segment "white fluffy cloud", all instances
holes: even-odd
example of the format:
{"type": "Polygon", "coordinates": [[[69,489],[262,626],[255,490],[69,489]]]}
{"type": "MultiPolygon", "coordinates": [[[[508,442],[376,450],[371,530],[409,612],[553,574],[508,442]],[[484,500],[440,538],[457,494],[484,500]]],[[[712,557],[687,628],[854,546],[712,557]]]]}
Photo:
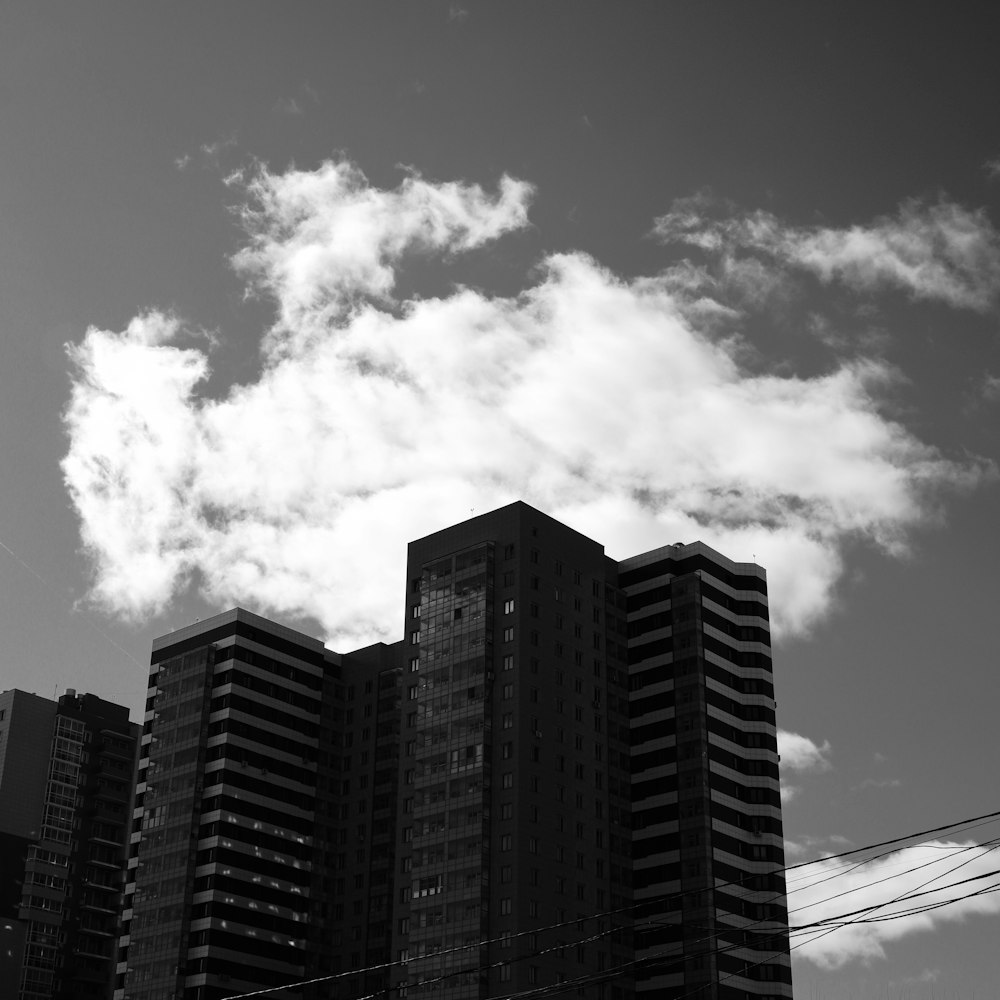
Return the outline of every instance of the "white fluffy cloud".
{"type": "Polygon", "coordinates": [[[932,930],[942,922],[959,921],[975,915],[1000,913],[1000,892],[975,893],[999,884],[1000,858],[995,847],[966,843],[936,841],[907,848],[862,866],[848,858],[823,860],[788,874],[789,918],[793,930],[794,956],[829,970],[854,962],[868,963],[885,957],[885,945],[910,934],[932,930]],[[824,926],[795,934],[795,928],[817,923],[824,926]]]}
{"type": "Polygon", "coordinates": [[[946,200],[930,204],[915,200],[904,203],[895,217],[880,217],[867,226],[857,225],[846,228],[787,226],[768,211],[739,214],[726,205],[724,219],[712,219],[718,208],[705,194],[682,200],[657,221],[653,231],[663,240],[696,246],[723,259],[724,269],[745,275],[755,259],[741,254],[756,254],[787,267],[809,271],[826,283],[838,281],[853,289],[868,291],[888,286],[901,288],[917,299],[938,300],[954,307],[984,311],[995,304],[1000,293],[1000,238],[983,210],[973,211],[946,200]]]}
{"type": "Polygon", "coordinates": [[[777,737],[779,755],[782,770],[797,771],[825,771],[831,768],[829,757],[832,749],[828,740],[819,745],[807,737],[784,730],[778,730],[777,737]]]}
{"type": "Polygon", "coordinates": [[[208,350],[187,347],[179,320],[151,311],[120,332],[92,329],[71,350],[74,371],[64,475],[95,570],[93,598],[115,613],[138,616],[160,611],[192,580],[218,605],[240,602],[265,613],[316,617],[339,646],[397,636],[406,541],[520,497],[602,541],[616,558],[669,542],[701,538],[740,561],[755,558],[769,568],[775,630],[805,631],[830,608],[848,538],[901,552],[911,529],[926,520],[941,489],[973,484],[982,470],[947,460],[880,413],[879,398],[892,373],[862,358],[811,378],[748,373],[741,365],[739,343],[712,336],[713,301],[692,299],[675,274],[625,281],[581,253],[555,254],[544,260],[539,281],[512,299],[463,288],[441,297],[394,301],[397,273],[407,254],[458,254],[526,224],[530,185],[504,177],[495,193],[461,183],[436,184],[411,176],[393,191],[376,190],[350,163],[330,162],[313,171],[259,172],[231,182],[243,186],[248,243],[234,260],[253,288],[275,300],[276,322],[265,335],[262,376],[216,400],[198,395],[209,368],[208,350]]]}

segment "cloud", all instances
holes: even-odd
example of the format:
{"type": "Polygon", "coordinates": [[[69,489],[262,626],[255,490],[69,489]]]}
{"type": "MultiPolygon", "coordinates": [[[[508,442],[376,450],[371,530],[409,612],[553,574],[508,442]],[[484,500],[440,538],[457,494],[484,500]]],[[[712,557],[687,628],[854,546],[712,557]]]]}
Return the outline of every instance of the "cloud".
{"type": "Polygon", "coordinates": [[[190,346],[180,320],[151,310],[118,332],[93,328],[69,351],[74,369],[63,473],[93,568],[92,599],[112,613],[138,618],[161,612],[186,586],[195,585],[216,605],[244,604],[267,614],[316,618],[338,648],[396,635],[406,541],[520,497],[598,539],[617,559],[678,539],[703,539],[738,560],[755,558],[768,567],[775,634],[806,631],[832,607],[848,540],[901,554],[913,528],[932,519],[945,492],[980,482],[986,470],[972,461],[952,462],[879,411],[894,374],[882,364],[857,357],[810,378],[747,372],[738,338],[715,336],[716,319],[728,308],[676,274],[626,280],[581,253],[550,254],[539,266],[537,280],[513,298],[461,287],[435,297],[397,296],[398,276],[412,255],[450,260],[526,226],[532,186],[504,176],[492,192],[470,183],[434,183],[411,173],[396,189],[379,190],[352,164],[339,159],[309,170],[243,172],[229,181],[242,200],[247,243],[233,258],[250,291],[274,302],[274,324],[262,334],[263,369],[257,381],[208,397],[201,389],[209,372],[210,348],[190,346]]]}
{"type": "Polygon", "coordinates": [[[390,303],[399,258],[410,249],[457,253],[477,247],[526,224],[532,186],[504,175],[495,198],[487,195],[480,186],[455,183],[434,184],[413,173],[394,192],[372,189],[363,173],[347,161],[328,161],[315,171],[290,170],[282,175],[262,170],[234,176],[230,181],[243,187],[247,196],[242,216],[251,243],[234,257],[235,266],[257,290],[271,297],[279,305],[279,318],[274,332],[280,341],[294,341],[297,348],[316,335],[326,339],[354,306],[369,298],[384,305],[390,303]]]}
{"type": "Polygon", "coordinates": [[[831,747],[828,740],[819,745],[807,737],[779,729],[777,737],[781,768],[788,771],[826,771],[831,769],[829,758],[831,747]]]}
{"type": "Polygon", "coordinates": [[[936,300],[957,308],[985,311],[995,306],[1000,290],[1000,237],[983,210],[970,210],[943,198],[934,204],[912,199],[902,204],[896,216],[878,218],[868,225],[857,225],[841,229],[826,227],[796,227],[784,224],[770,212],[739,213],[732,204],[718,201],[706,192],[676,202],[670,211],[656,220],[653,233],[665,242],[695,246],[721,260],[725,267],[745,270],[761,260],[811,273],[827,284],[837,282],[857,291],[871,292],[887,286],[902,289],[916,299],[936,300]]]}
{"type": "Polygon", "coordinates": [[[222,157],[236,144],[236,136],[229,136],[215,141],[202,144],[196,152],[186,152],[174,157],[174,165],[178,171],[184,172],[196,166],[207,167],[217,170],[220,165],[222,157]]]}
{"type": "Polygon", "coordinates": [[[896,778],[882,779],[878,779],[869,777],[863,780],[856,788],[860,790],[875,789],[895,788],[903,786],[901,780],[896,778]]]}
{"type": "Polygon", "coordinates": [[[795,841],[785,839],[784,844],[786,859],[789,863],[799,860],[809,854],[820,854],[824,856],[835,853],[840,853],[849,849],[853,843],[847,838],[836,833],[822,836],[804,836],[795,841]]]}
{"type": "Polygon", "coordinates": [[[983,376],[980,382],[977,395],[983,400],[987,402],[993,402],[1000,401],[1000,377],[987,372],[983,376]]]}
{"type": "Polygon", "coordinates": [[[983,168],[989,178],[994,180],[996,179],[1000,179],[1000,156],[988,160],[983,164],[983,168]]]}
{"type": "Polygon", "coordinates": [[[820,861],[788,874],[789,918],[793,929],[794,957],[826,969],[837,969],[855,961],[867,964],[886,957],[886,945],[911,934],[933,930],[942,923],[960,921],[975,915],[1000,915],[1000,892],[974,894],[996,884],[1000,860],[993,846],[936,841],[907,848],[857,868],[846,858],[820,861]],[[820,928],[796,933],[794,928],[825,921],[820,928]],[[936,904],[948,904],[923,912],[923,908],[936,904]],[[874,922],[860,923],[862,918],[872,918],[874,922]]]}
{"type": "Polygon", "coordinates": [[[277,114],[295,117],[299,117],[304,114],[304,110],[301,104],[295,97],[291,98],[281,98],[276,101],[274,105],[274,110],[277,114]]]}

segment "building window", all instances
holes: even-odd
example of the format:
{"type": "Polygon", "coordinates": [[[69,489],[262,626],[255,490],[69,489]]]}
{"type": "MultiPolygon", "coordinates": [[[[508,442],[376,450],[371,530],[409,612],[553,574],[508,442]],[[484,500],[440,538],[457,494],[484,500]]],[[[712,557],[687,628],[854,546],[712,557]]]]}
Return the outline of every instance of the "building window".
{"type": "Polygon", "coordinates": [[[499,907],[500,915],[506,916],[511,914],[512,910],[511,901],[510,897],[500,898],[499,907]]]}
{"type": "Polygon", "coordinates": [[[411,639],[410,637],[411,644],[420,644],[420,631],[415,631],[411,633],[411,639]]]}
{"type": "Polygon", "coordinates": [[[507,742],[503,744],[501,749],[502,751],[501,755],[503,759],[510,759],[513,755],[513,742],[507,742]]]}
{"type": "Polygon", "coordinates": [[[512,819],[512,803],[508,802],[501,804],[500,816],[501,820],[508,820],[512,819]]]}
{"type": "Polygon", "coordinates": [[[504,614],[510,614],[514,612],[515,608],[515,603],[514,599],[509,599],[504,602],[503,611],[504,614]]]}
{"type": "Polygon", "coordinates": [[[501,877],[500,879],[501,883],[510,883],[512,879],[512,869],[510,865],[501,866],[501,877]]]}
{"type": "Polygon", "coordinates": [[[502,662],[502,669],[506,671],[514,669],[514,655],[504,655],[502,662]]]}
{"type": "Polygon", "coordinates": [[[409,668],[410,672],[415,672],[419,670],[420,662],[420,657],[414,657],[409,659],[409,668]]]}
{"type": "Polygon", "coordinates": [[[502,718],[502,729],[509,729],[513,728],[514,720],[513,713],[505,713],[502,718]]]}
{"type": "Polygon", "coordinates": [[[503,557],[506,559],[510,559],[514,557],[515,553],[515,547],[513,543],[505,544],[503,551],[503,557]]]}
{"type": "Polygon", "coordinates": [[[514,639],[514,627],[508,627],[503,630],[503,642],[512,642],[514,639]]]}
{"type": "Polygon", "coordinates": [[[411,607],[411,617],[415,619],[421,617],[421,605],[418,604],[411,607]]]}
{"type": "Polygon", "coordinates": [[[504,852],[512,850],[512,834],[502,834],[500,840],[500,850],[504,852]]]}
{"type": "Polygon", "coordinates": [[[514,697],[514,684],[505,684],[502,689],[502,696],[504,700],[508,700],[514,697]]]}
{"type": "Polygon", "coordinates": [[[502,788],[507,789],[513,788],[513,779],[514,777],[512,772],[505,772],[502,776],[502,788]]]}

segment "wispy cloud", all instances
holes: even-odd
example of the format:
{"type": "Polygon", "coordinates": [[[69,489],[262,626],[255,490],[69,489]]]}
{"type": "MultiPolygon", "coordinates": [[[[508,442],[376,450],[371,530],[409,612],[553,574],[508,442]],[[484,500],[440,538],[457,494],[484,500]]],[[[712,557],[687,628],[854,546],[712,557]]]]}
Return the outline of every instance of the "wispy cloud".
{"type": "Polygon", "coordinates": [[[194,152],[186,152],[175,157],[174,164],[178,170],[185,171],[197,165],[218,169],[224,154],[236,145],[236,136],[227,136],[211,142],[204,143],[194,152]]]}
{"type": "Polygon", "coordinates": [[[304,110],[298,99],[294,98],[280,98],[275,102],[274,109],[276,113],[283,115],[298,117],[304,115],[304,110]]]}
{"type": "Polygon", "coordinates": [[[670,211],[655,221],[654,234],[665,242],[687,244],[719,257],[728,266],[748,267],[747,261],[761,260],[812,273],[825,283],[838,282],[856,291],[870,292],[887,286],[902,289],[916,299],[940,301],[954,307],[984,311],[994,306],[1000,293],[1000,238],[983,210],[970,210],[944,198],[934,203],[912,200],[903,203],[895,216],[883,216],[866,225],[856,225],[846,228],[790,226],[768,211],[740,212],[730,203],[722,202],[705,193],[676,202],[670,211]]]}
{"type": "MultiPolygon", "coordinates": [[[[264,368],[258,380],[213,399],[200,395],[211,354],[185,341],[185,326],[176,318],[151,310],[119,332],[92,329],[70,350],[74,371],[64,475],[94,569],[93,599],[117,614],[140,616],[163,609],[178,591],[195,580],[212,602],[247,604],[267,613],[318,618],[337,645],[396,637],[397,582],[408,539],[520,497],[601,540],[619,558],[669,540],[702,538],[738,559],[756,558],[769,567],[775,631],[805,631],[831,608],[847,539],[895,552],[905,551],[910,530],[932,517],[942,491],[972,486],[985,474],[975,462],[949,460],[880,413],[880,399],[893,374],[882,364],[856,357],[812,378],[752,374],[743,367],[739,342],[713,333],[727,306],[676,274],[630,279],[613,274],[583,253],[552,254],[541,263],[538,281],[510,299],[463,287],[438,297],[397,299],[397,274],[411,254],[452,259],[526,226],[532,185],[504,176],[494,191],[466,183],[434,183],[411,174],[394,190],[378,190],[348,161],[332,161],[314,169],[234,175],[248,237],[234,264],[254,292],[274,301],[276,321],[262,337],[264,368]]],[[[829,747],[816,745],[802,760],[823,761],[829,747]]]]}
{"type": "Polygon", "coordinates": [[[1000,914],[1000,892],[976,893],[997,884],[998,856],[993,846],[936,841],[904,849],[860,867],[849,859],[829,859],[790,873],[788,881],[790,919],[797,958],[827,969],[837,969],[853,962],[868,964],[886,957],[886,946],[910,934],[931,931],[944,922],[964,920],[976,915],[1000,914]],[[822,927],[796,934],[795,928],[823,921],[822,927]]]}
{"type": "Polygon", "coordinates": [[[298,93],[292,96],[282,97],[275,101],[273,108],[274,112],[280,115],[295,117],[300,117],[305,114],[308,105],[314,105],[319,103],[319,95],[315,88],[304,82],[298,89],[298,93]]]}
{"type": "Polygon", "coordinates": [[[1000,401],[1000,376],[987,372],[983,376],[980,382],[979,387],[978,396],[985,401],[990,402],[1000,401]]]}
{"type": "Polygon", "coordinates": [[[902,786],[902,780],[895,778],[891,778],[879,779],[870,777],[865,779],[857,786],[855,790],[898,788],[902,786]]]}
{"type": "Polygon", "coordinates": [[[842,835],[834,834],[830,834],[822,836],[805,835],[795,840],[785,840],[784,844],[786,859],[789,863],[799,861],[809,855],[819,855],[824,856],[845,851],[852,846],[852,841],[842,835]]]}
{"type": "Polygon", "coordinates": [[[998,156],[988,160],[983,164],[983,168],[989,178],[994,180],[996,179],[1000,179],[1000,156],[998,156]]]}

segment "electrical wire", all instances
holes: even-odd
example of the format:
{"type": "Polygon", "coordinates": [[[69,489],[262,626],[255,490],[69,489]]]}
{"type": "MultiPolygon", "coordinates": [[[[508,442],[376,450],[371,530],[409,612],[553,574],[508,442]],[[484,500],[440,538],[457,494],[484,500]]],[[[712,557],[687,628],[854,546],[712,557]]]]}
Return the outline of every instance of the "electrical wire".
{"type": "MultiPolygon", "coordinates": [[[[447,955],[468,951],[499,943],[512,941],[527,935],[532,935],[580,923],[587,920],[594,920],[614,916],[643,907],[648,907],[658,902],[670,900],[677,901],[693,893],[705,890],[689,890],[688,892],[667,894],[638,901],[625,906],[564,921],[525,931],[501,935],[500,937],[484,939],[477,942],[441,951],[427,958],[441,958],[447,955]]],[[[828,861],[849,857],[856,854],[899,843],[908,840],[961,827],[974,828],[968,824],[984,825],[1000,816],[1000,811],[996,811],[920,831],[831,855],[823,858],[774,869],[766,874],[771,875],[805,868],[815,864],[819,861],[828,861]]],[[[232,995],[229,1000],[247,1000],[254,997],[266,996],[282,990],[290,989],[348,978],[407,965],[411,962],[420,962],[421,958],[409,960],[398,960],[367,967],[291,983],[245,993],[232,995]]],[[[519,961],[551,952],[560,948],[573,947],[593,941],[622,929],[621,927],[612,927],[598,934],[581,940],[556,945],[525,956],[518,956],[514,961],[519,961]]],[[[782,937],[793,933],[797,936],[804,931],[816,927],[829,926],[824,922],[819,922],[814,925],[805,925],[795,928],[783,928],[779,931],[775,932],[774,937],[782,937]]],[[[490,968],[507,963],[499,962],[483,968],[477,967],[456,970],[441,978],[451,978],[457,975],[463,975],[473,972],[485,971],[490,968]]],[[[908,898],[917,898],[905,892],[895,900],[856,912],[864,912],[871,909],[877,909],[908,898]]],[[[713,935],[716,939],[727,932],[736,930],[743,931],[755,925],[766,921],[756,921],[748,925],[738,928],[728,928],[713,935]]],[[[849,866],[849,871],[867,864],[880,857],[894,852],[888,851],[880,855],[876,855],[857,864],[849,866]]],[[[740,879],[718,884],[715,888],[722,888],[733,885],[739,885],[753,874],[740,879]]],[[[731,950],[746,947],[742,944],[716,950],[705,954],[723,954],[731,950]]],[[[660,955],[646,956],[635,961],[646,964],[658,957],[667,957],[667,952],[660,955]]],[[[897,877],[925,866],[919,865],[890,877],[897,877]]],[[[960,899],[955,899],[941,902],[930,908],[936,908],[936,905],[946,905],[950,902],[956,902],[960,899]]],[[[854,890],[849,890],[841,894],[837,894],[824,901],[829,901],[854,890]]],[[[798,891],[802,889],[811,887],[811,884],[806,886],[800,886],[790,891],[798,891]]],[[[993,890],[987,889],[969,895],[976,895],[993,890]]],[[[512,994],[510,998],[503,998],[503,1000],[512,1000],[516,996],[512,994]]],[[[809,940],[816,940],[823,935],[817,935],[809,940]]],[[[771,959],[765,959],[758,964],[764,964],[771,959]]],[[[849,912],[838,916],[852,916],[849,912]]],[[[931,890],[931,893],[942,891],[942,889],[931,890]]],[[[800,947],[807,942],[803,942],[793,947],[800,947]]],[[[970,845],[968,849],[983,845],[970,845]]],[[[838,928],[830,927],[827,933],[838,928]]],[[[891,916],[884,919],[896,919],[897,917],[891,916]]],[[[370,998],[358,998],[358,1000],[370,1000],[370,998]]],[[[940,875],[929,881],[935,881],[940,875]]],[[[960,865],[950,871],[957,870],[960,865]]],[[[438,980],[429,980],[425,982],[432,982],[438,980]]],[[[999,840],[995,846],[1000,846],[999,840]]],[[[712,939],[706,937],[705,941],[712,939]]],[[[380,995],[376,993],[372,997],[380,995]]]]}

